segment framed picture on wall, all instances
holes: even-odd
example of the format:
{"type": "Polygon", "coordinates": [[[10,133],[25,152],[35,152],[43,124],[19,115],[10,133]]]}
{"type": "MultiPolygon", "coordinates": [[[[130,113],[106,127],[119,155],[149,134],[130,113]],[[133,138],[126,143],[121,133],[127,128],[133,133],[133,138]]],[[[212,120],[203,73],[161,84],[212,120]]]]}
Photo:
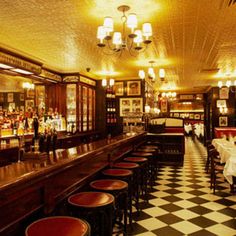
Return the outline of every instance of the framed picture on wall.
{"type": "Polygon", "coordinates": [[[229,97],[229,88],[227,87],[223,87],[219,89],[219,98],[222,99],[228,99],[229,97]]]}
{"type": "Polygon", "coordinates": [[[25,109],[27,112],[29,108],[30,109],[34,108],[34,100],[25,100],[25,109]]]}
{"type": "Polygon", "coordinates": [[[226,100],[217,100],[216,102],[216,106],[217,108],[222,107],[227,107],[226,104],[226,100]]]}
{"type": "Polygon", "coordinates": [[[12,103],[14,101],[14,97],[13,93],[8,93],[7,96],[7,101],[8,103],[12,103]]]}
{"type": "Polygon", "coordinates": [[[120,116],[129,116],[132,112],[132,114],[137,113],[142,113],[143,111],[143,102],[142,98],[120,98],[120,116]]]}
{"type": "Polygon", "coordinates": [[[128,81],[127,84],[127,95],[130,96],[140,96],[141,94],[141,82],[139,81],[128,81]]]}
{"type": "Polygon", "coordinates": [[[115,95],[118,96],[123,96],[124,94],[124,87],[123,82],[115,82],[114,87],[115,95]]]}
{"type": "Polygon", "coordinates": [[[194,119],[199,120],[200,118],[200,114],[195,114],[194,117],[194,119]]]}
{"type": "Polygon", "coordinates": [[[219,125],[220,127],[224,126],[228,126],[228,117],[226,116],[220,116],[219,119],[219,125]]]}
{"type": "Polygon", "coordinates": [[[20,93],[20,101],[24,101],[24,93],[20,93]]]}

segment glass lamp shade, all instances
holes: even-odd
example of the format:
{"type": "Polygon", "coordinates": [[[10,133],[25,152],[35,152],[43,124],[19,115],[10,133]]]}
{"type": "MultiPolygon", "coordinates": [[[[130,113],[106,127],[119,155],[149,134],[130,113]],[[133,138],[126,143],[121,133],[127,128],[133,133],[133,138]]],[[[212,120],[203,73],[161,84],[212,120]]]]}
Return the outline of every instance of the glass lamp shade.
{"type": "Polygon", "coordinates": [[[150,23],[144,23],[142,27],[143,36],[148,37],[152,36],[152,27],[150,23]]]}
{"type": "Polygon", "coordinates": [[[99,26],[97,30],[97,39],[103,40],[106,36],[106,32],[104,28],[104,26],[99,26]]]}
{"type": "Polygon", "coordinates": [[[113,37],[113,44],[117,45],[117,46],[122,44],[122,42],[121,33],[119,32],[114,32],[113,37]]]}
{"type": "Polygon", "coordinates": [[[162,94],[162,97],[166,97],[166,93],[164,91],[162,94]]]}
{"type": "Polygon", "coordinates": [[[176,95],[176,92],[172,92],[172,96],[173,98],[176,97],[177,93],[176,95]]]}
{"type": "Polygon", "coordinates": [[[112,86],[114,86],[115,82],[115,80],[111,78],[109,81],[109,85],[112,86]]]}
{"type": "Polygon", "coordinates": [[[148,69],[148,73],[151,77],[152,75],[153,77],[154,71],[153,67],[149,67],[148,69]]]}
{"type": "Polygon", "coordinates": [[[137,36],[134,38],[134,42],[138,44],[138,43],[142,43],[143,41],[142,34],[141,30],[135,30],[134,34],[137,36]]]}
{"type": "Polygon", "coordinates": [[[159,77],[161,78],[165,78],[165,70],[164,69],[160,69],[159,72],[159,77]]]}
{"type": "Polygon", "coordinates": [[[103,87],[107,86],[107,80],[106,79],[102,79],[102,85],[103,87]]]}
{"type": "Polygon", "coordinates": [[[110,17],[105,17],[104,20],[104,24],[103,24],[105,31],[109,33],[113,31],[113,19],[110,17]]]}
{"type": "Polygon", "coordinates": [[[223,85],[222,81],[219,81],[218,83],[218,87],[221,88],[223,85]]]}
{"type": "Polygon", "coordinates": [[[136,14],[132,13],[128,15],[127,22],[127,27],[128,27],[132,29],[136,28],[138,23],[137,21],[137,17],[136,14]]]}
{"type": "Polygon", "coordinates": [[[229,80],[227,81],[226,82],[226,86],[229,87],[231,86],[231,81],[229,80]]]}
{"type": "Polygon", "coordinates": [[[145,74],[144,70],[139,70],[139,76],[142,80],[143,79],[145,78],[145,74]]]}

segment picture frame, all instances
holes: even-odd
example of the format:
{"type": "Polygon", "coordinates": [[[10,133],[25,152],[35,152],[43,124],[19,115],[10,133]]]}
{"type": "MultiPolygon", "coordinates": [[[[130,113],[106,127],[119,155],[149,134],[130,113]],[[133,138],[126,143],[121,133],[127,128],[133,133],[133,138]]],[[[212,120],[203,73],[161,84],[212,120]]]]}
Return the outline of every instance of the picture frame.
{"type": "Polygon", "coordinates": [[[168,109],[168,104],[167,99],[162,99],[160,103],[161,111],[163,113],[167,113],[168,109]]]}
{"type": "Polygon", "coordinates": [[[118,96],[123,96],[124,94],[124,83],[122,82],[115,82],[114,87],[115,95],[118,96]]]}
{"type": "Polygon", "coordinates": [[[7,96],[7,102],[10,103],[14,102],[14,94],[12,93],[8,93],[7,96]]]}
{"type": "Polygon", "coordinates": [[[132,115],[139,114],[143,113],[143,99],[141,98],[121,98],[119,99],[120,109],[120,117],[129,116],[131,113],[132,115]]]}
{"type": "Polygon", "coordinates": [[[219,125],[220,127],[224,127],[228,126],[228,117],[226,116],[220,116],[219,119],[219,125]]]}
{"type": "Polygon", "coordinates": [[[20,93],[20,97],[19,95],[20,101],[24,101],[25,97],[24,98],[24,93],[20,93]]]}
{"type": "Polygon", "coordinates": [[[195,120],[200,120],[200,114],[195,114],[194,117],[195,120]]]}
{"type": "Polygon", "coordinates": [[[27,89],[26,94],[28,99],[29,98],[34,98],[35,94],[35,90],[33,89],[27,89]]]}
{"type": "Polygon", "coordinates": [[[140,96],[141,94],[141,82],[139,81],[128,81],[127,84],[127,95],[130,96],[140,96]]]}
{"type": "Polygon", "coordinates": [[[30,109],[34,108],[34,100],[25,100],[25,111],[29,111],[27,110],[30,109]]]}
{"type": "Polygon", "coordinates": [[[229,97],[229,88],[227,87],[223,87],[219,89],[219,98],[222,99],[228,99],[229,97]]]}
{"type": "Polygon", "coordinates": [[[219,99],[221,100],[217,100],[216,103],[216,107],[218,108],[223,107],[227,107],[226,100],[219,99]]]}

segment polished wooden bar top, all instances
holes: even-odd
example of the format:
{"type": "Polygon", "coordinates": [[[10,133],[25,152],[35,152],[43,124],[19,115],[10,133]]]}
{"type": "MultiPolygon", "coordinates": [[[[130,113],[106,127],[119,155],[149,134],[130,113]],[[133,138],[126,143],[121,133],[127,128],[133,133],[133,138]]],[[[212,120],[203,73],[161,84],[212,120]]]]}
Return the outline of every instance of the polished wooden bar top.
{"type": "Polygon", "coordinates": [[[71,165],[75,162],[86,161],[86,157],[96,155],[103,152],[107,150],[111,151],[115,148],[122,144],[132,140],[145,134],[145,131],[137,134],[127,135],[123,134],[109,139],[104,139],[87,144],[83,144],[79,146],[67,149],[56,150],[55,156],[51,153],[46,161],[31,160],[14,163],[0,168],[0,191],[1,191],[10,187],[14,187],[14,185],[17,185],[22,182],[27,181],[39,176],[43,176],[46,177],[51,174],[64,169],[71,165]]]}

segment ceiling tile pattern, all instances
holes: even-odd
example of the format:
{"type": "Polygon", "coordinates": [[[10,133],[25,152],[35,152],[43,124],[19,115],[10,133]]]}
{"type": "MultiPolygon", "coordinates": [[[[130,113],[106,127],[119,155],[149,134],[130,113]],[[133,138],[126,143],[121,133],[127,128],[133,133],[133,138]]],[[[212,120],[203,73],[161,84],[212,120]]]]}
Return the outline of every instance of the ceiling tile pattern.
{"type": "Polygon", "coordinates": [[[166,69],[166,78],[165,83],[156,82],[157,89],[166,88],[175,89],[189,92],[194,89],[199,92],[203,91],[210,85],[216,85],[218,79],[214,73],[209,73],[210,70],[219,68],[221,73],[230,73],[236,75],[236,4],[229,6],[225,0],[138,0],[134,1],[128,0],[123,1],[119,0],[52,0],[48,1],[42,0],[0,0],[0,19],[1,25],[0,42],[1,46],[13,50],[40,61],[47,67],[62,72],[75,72],[86,73],[86,68],[92,68],[88,75],[98,79],[104,77],[104,70],[114,71],[114,78],[136,78],[139,68],[147,69],[150,60],[155,60],[156,71],[161,67],[166,69]],[[153,26],[153,42],[145,52],[135,57],[130,56],[126,51],[120,57],[104,55],[96,45],[96,34],[97,26],[103,23],[103,17],[109,15],[113,17],[115,22],[115,28],[120,30],[121,22],[121,13],[117,11],[117,7],[124,4],[131,6],[131,11],[137,14],[140,24],[150,20],[153,26]]]}

